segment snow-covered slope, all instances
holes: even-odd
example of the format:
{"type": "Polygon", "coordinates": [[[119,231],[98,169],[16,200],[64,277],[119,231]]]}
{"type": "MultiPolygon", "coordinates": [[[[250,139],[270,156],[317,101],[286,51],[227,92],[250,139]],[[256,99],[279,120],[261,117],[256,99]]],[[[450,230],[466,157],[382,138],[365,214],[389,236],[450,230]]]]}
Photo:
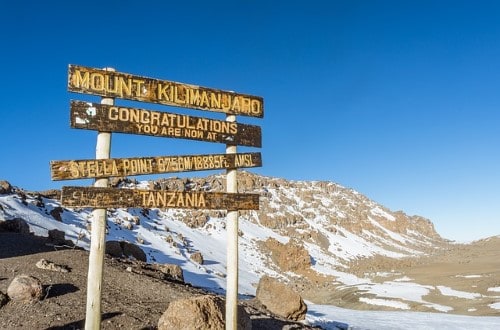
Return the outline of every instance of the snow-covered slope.
{"type": "MultiPolygon", "coordinates": [[[[394,213],[352,190],[330,182],[296,182],[259,176],[246,172],[239,172],[239,192],[255,192],[261,195],[260,210],[240,212],[240,265],[242,280],[241,292],[245,294],[255,294],[255,284],[263,273],[279,276],[288,265],[276,265],[262,243],[272,238],[280,242],[286,250],[286,244],[302,245],[311,258],[311,268],[318,272],[338,275],[338,270],[346,270],[350,261],[378,255],[396,258],[422,254],[429,248],[434,248],[441,240],[429,221],[418,217],[410,217],[400,212],[394,213]]],[[[147,254],[150,262],[181,264],[186,273],[186,281],[213,289],[224,288],[225,260],[226,250],[225,211],[184,210],[172,209],[167,210],[130,208],[126,209],[109,209],[108,214],[108,240],[124,240],[138,244],[147,254]],[[189,257],[195,251],[201,251],[206,262],[201,266],[191,261],[189,257]]],[[[36,234],[47,235],[48,230],[56,228],[65,231],[67,236],[84,248],[88,248],[90,235],[91,209],[65,210],[61,214],[61,222],[55,220],[50,213],[61,204],[56,200],[46,198],[39,194],[9,194],[0,196],[1,213],[6,219],[18,217],[26,220],[36,234]]],[[[151,188],[222,191],[224,184],[224,176],[210,176],[205,178],[183,179],[170,179],[154,183],[125,180],[119,184],[126,188],[151,188]]]]}
{"type": "MultiPolygon", "coordinates": [[[[359,303],[395,309],[408,310],[417,305],[429,311],[448,312],[454,308],[425,300],[425,295],[440,293],[462,295],[475,293],[452,291],[437,283],[433,285],[422,285],[397,274],[391,274],[391,280],[376,281],[372,278],[388,276],[380,273],[360,275],[352,271],[358,261],[376,257],[395,259],[423,255],[434,249],[440,249],[446,242],[436,232],[431,222],[423,218],[389,210],[355,191],[330,182],[314,182],[292,181],[260,176],[242,171],[239,175],[239,192],[252,192],[261,194],[260,211],[241,211],[239,223],[239,292],[242,296],[254,295],[259,278],[265,274],[281,278],[298,289],[306,287],[312,283],[322,283],[324,290],[356,290],[359,303]]],[[[128,208],[130,209],[108,209],[108,229],[107,240],[129,241],[141,247],[146,254],[149,262],[178,264],[182,267],[186,282],[217,292],[224,292],[226,268],[226,224],[225,211],[128,208]],[[196,252],[201,252],[205,261],[201,265],[191,260],[190,256],[196,252]]],[[[0,196],[0,219],[22,218],[28,222],[33,233],[46,236],[49,229],[60,229],[78,245],[85,248],[90,247],[91,209],[66,209],[61,207],[57,199],[49,198],[42,193],[27,193],[15,188],[0,196]]],[[[187,179],[174,178],[153,182],[138,182],[134,180],[115,180],[115,185],[128,188],[222,191],[224,186],[224,176],[213,175],[208,177],[187,179]]],[[[499,309],[496,304],[491,309],[499,309]]]]}
{"type": "MultiPolygon", "coordinates": [[[[239,192],[256,192],[262,194],[260,211],[241,212],[239,245],[240,261],[240,292],[244,294],[255,294],[255,285],[263,274],[282,276],[283,270],[272,259],[262,243],[271,238],[285,245],[291,240],[302,243],[312,260],[311,267],[318,272],[337,275],[346,284],[352,285],[351,276],[340,276],[347,266],[346,262],[358,258],[380,255],[396,258],[425,253],[425,248],[434,247],[433,243],[440,240],[429,221],[416,217],[409,217],[401,213],[393,213],[356,192],[328,182],[293,182],[280,179],[262,177],[241,171],[239,178],[239,192]]],[[[226,237],[224,212],[183,210],[174,209],[156,210],[131,209],[112,209],[108,211],[108,240],[124,240],[138,244],[146,253],[150,262],[179,264],[184,270],[186,281],[215,290],[225,287],[226,237]],[[189,257],[194,251],[201,251],[205,260],[203,266],[191,261],[189,257]]],[[[56,221],[50,214],[53,209],[60,206],[58,201],[38,195],[11,194],[2,196],[0,200],[5,218],[22,218],[28,222],[35,233],[46,236],[49,229],[61,229],[80,246],[88,249],[90,234],[91,209],[74,210],[64,209],[61,215],[62,222],[56,221]]],[[[119,184],[127,188],[199,189],[219,191],[224,187],[224,176],[212,176],[207,178],[187,179],[171,179],[155,183],[123,181],[119,184]]]]}

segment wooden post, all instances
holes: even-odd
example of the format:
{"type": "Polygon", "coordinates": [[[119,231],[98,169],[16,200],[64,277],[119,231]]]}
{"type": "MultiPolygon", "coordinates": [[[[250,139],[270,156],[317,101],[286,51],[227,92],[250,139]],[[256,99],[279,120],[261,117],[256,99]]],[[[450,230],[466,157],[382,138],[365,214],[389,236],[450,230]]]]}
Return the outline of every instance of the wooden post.
{"type": "MultiPolygon", "coordinates": [[[[91,239],[87,285],[87,298],[85,328],[87,330],[93,330],[100,329],[101,321],[101,303],[105,246],[105,239],[107,218],[106,209],[96,209],[92,212],[91,239]]],[[[111,137],[111,132],[98,132],[96,147],[96,159],[110,159],[111,137]]],[[[108,178],[95,179],[94,187],[108,187],[108,178]]],[[[114,98],[101,98],[101,104],[114,105],[114,98]]],[[[112,68],[106,68],[105,71],[116,71],[112,68]]]]}
{"type": "MultiPolygon", "coordinates": [[[[238,210],[230,210],[227,214],[227,272],[226,295],[226,321],[225,325],[227,330],[236,330],[237,328],[238,277],[238,210]]],[[[226,189],[228,193],[237,193],[237,168],[226,170],[226,189]]],[[[228,145],[226,147],[226,154],[232,154],[236,153],[237,149],[236,145],[228,145]]],[[[226,115],[226,121],[231,122],[236,122],[236,115],[226,115]]]]}

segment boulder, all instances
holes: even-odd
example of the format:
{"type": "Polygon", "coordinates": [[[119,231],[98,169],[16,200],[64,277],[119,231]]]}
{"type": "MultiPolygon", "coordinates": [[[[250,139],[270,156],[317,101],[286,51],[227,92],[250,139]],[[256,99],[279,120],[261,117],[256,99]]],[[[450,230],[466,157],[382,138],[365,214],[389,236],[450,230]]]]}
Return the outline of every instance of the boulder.
{"type": "Polygon", "coordinates": [[[299,295],[293,291],[284,284],[275,279],[268,276],[263,276],[259,282],[256,293],[256,298],[271,312],[282,317],[295,321],[304,320],[307,312],[307,306],[299,295]]]}
{"type": "Polygon", "coordinates": [[[123,241],[106,241],[105,252],[113,257],[119,258],[126,257],[131,257],[137,260],[145,262],[147,261],[147,257],[145,253],[141,248],[134,244],[129,242],[123,241]]]}
{"type": "Polygon", "coordinates": [[[24,234],[30,234],[30,228],[28,224],[24,219],[18,218],[11,219],[13,220],[0,221],[0,231],[13,232],[24,234]]]}
{"type": "MultiPolygon", "coordinates": [[[[167,309],[161,317],[158,323],[158,330],[193,330],[197,329],[210,330],[222,330],[225,326],[224,317],[225,319],[225,304],[222,299],[214,296],[205,295],[192,298],[183,299],[171,302],[167,309]]],[[[250,318],[242,306],[238,306],[238,321],[237,329],[242,330],[250,330],[252,327],[250,318]]]]}
{"type": "Polygon", "coordinates": [[[123,241],[119,243],[121,243],[123,250],[123,254],[128,257],[132,257],[136,259],[137,260],[145,262],[147,261],[147,257],[144,251],[138,246],[132,243],[125,241],[123,241]]]}
{"type": "Polygon", "coordinates": [[[178,281],[184,282],[183,272],[182,268],[178,265],[172,264],[157,264],[159,265],[155,265],[155,268],[168,277],[178,281]]]}
{"type": "Polygon", "coordinates": [[[0,194],[7,194],[12,193],[12,188],[11,184],[7,181],[3,180],[0,180],[0,194]]]}
{"type": "Polygon", "coordinates": [[[201,265],[204,263],[203,255],[199,252],[194,252],[196,253],[191,254],[190,259],[197,263],[201,265]]]}
{"type": "Polygon", "coordinates": [[[7,294],[12,301],[27,302],[32,302],[37,301],[42,299],[43,293],[43,287],[41,281],[37,278],[32,276],[26,275],[17,275],[10,284],[7,290],[7,294]]]}
{"type": "Polygon", "coordinates": [[[56,207],[50,211],[50,215],[56,220],[60,222],[62,222],[62,218],[61,214],[63,213],[64,209],[62,207],[58,206],[56,207]]]}
{"type": "Polygon", "coordinates": [[[48,239],[51,244],[57,245],[61,245],[74,246],[74,242],[70,240],[66,240],[65,236],[65,232],[57,229],[53,229],[48,231],[48,239]]]}
{"type": "Polygon", "coordinates": [[[119,241],[106,241],[105,246],[105,253],[111,256],[116,258],[120,258],[123,257],[123,250],[119,241]]]}

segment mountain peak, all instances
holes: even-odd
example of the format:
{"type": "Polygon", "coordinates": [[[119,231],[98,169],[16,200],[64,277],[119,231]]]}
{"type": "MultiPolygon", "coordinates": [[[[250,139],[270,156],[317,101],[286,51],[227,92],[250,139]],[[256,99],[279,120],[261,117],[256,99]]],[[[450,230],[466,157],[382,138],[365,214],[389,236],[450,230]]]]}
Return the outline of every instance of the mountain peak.
{"type": "MultiPolygon", "coordinates": [[[[238,177],[238,192],[243,193],[256,193],[260,195],[260,209],[256,211],[239,211],[240,295],[254,295],[260,276],[267,275],[277,277],[286,282],[309,301],[325,303],[338,299],[345,303],[365,289],[359,289],[368,282],[373,283],[373,278],[366,280],[367,273],[377,277],[380,269],[394,269],[402,265],[416,265],[419,259],[450,248],[450,243],[440,237],[430,220],[417,216],[409,216],[401,211],[394,212],[352,189],[327,181],[294,181],[240,171],[238,177]]],[[[129,242],[141,247],[150,263],[175,263],[183,268],[186,282],[217,292],[223,292],[225,286],[227,234],[226,229],[226,210],[197,210],[128,208],[124,209],[108,209],[107,240],[129,242]],[[201,252],[204,262],[200,264],[193,261],[191,255],[201,252]]],[[[26,219],[32,232],[45,237],[50,229],[64,230],[67,238],[84,248],[89,248],[92,218],[91,209],[69,209],[61,207],[55,193],[30,193],[17,188],[5,189],[0,196],[0,219],[10,220],[17,218],[26,219]]],[[[118,178],[111,181],[115,187],[185,191],[225,191],[225,175],[215,174],[203,177],[161,179],[154,181],[139,181],[127,178],[118,178]]],[[[400,273],[390,274],[395,280],[400,273]]]]}

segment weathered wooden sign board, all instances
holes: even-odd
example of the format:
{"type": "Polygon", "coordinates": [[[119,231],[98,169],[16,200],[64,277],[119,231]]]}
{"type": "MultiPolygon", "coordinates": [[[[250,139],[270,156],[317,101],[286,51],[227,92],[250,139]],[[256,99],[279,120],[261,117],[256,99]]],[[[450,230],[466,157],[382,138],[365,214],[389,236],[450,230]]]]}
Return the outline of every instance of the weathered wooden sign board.
{"type": "Polygon", "coordinates": [[[123,73],[75,65],[70,65],[68,72],[68,89],[73,92],[97,95],[105,97],[119,98],[195,109],[262,118],[264,107],[262,97],[243,94],[165,80],[155,79],[123,73]]]}
{"type": "Polygon", "coordinates": [[[61,196],[62,204],[67,207],[119,208],[137,207],[150,208],[171,208],[194,209],[248,210],[259,210],[259,194],[253,194],[226,193],[210,192],[186,192],[159,190],[124,189],[114,188],[85,187],[63,187],[61,196]]]}
{"type": "Polygon", "coordinates": [[[233,122],[222,121],[192,116],[135,108],[114,106],[78,101],[71,101],[70,123],[72,128],[95,130],[105,132],[115,132],[164,137],[188,139],[246,146],[261,147],[261,130],[259,126],[240,124],[233,122]]]}
{"type": "Polygon", "coordinates": [[[101,159],[67,160],[51,161],[50,165],[51,169],[51,176],[52,180],[65,180],[93,178],[121,177],[130,176],[194,171],[239,168],[249,168],[262,166],[261,153],[238,153],[236,154],[214,154],[171,156],[125,158],[101,159]]]}

